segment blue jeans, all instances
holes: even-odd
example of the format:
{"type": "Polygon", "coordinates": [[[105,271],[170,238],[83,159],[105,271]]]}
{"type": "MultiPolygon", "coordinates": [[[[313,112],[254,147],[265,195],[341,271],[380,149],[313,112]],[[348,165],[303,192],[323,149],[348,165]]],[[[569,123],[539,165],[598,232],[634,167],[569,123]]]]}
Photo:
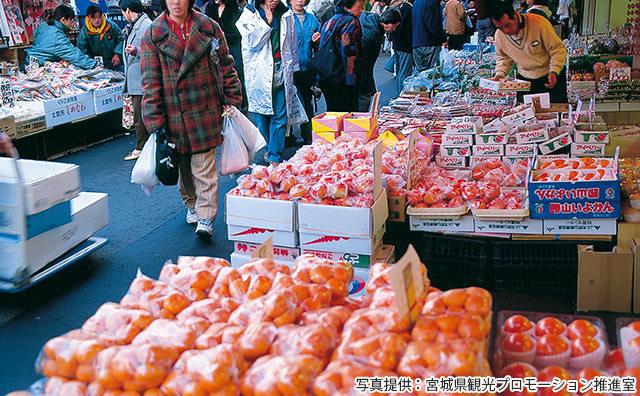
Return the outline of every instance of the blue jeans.
{"type": "Polygon", "coordinates": [[[403,88],[403,84],[405,79],[412,74],[413,70],[413,58],[411,53],[404,52],[400,51],[395,51],[394,54],[396,66],[396,75],[397,93],[398,95],[402,92],[403,88]]]}
{"type": "Polygon", "coordinates": [[[413,55],[415,66],[418,72],[421,72],[425,70],[430,69],[439,65],[441,46],[425,46],[423,47],[414,47],[413,51],[413,55]]]}
{"type": "Polygon", "coordinates": [[[287,123],[287,115],[284,85],[281,85],[280,87],[272,89],[272,104],[274,115],[265,115],[254,113],[256,123],[258,128],[267,142],[268,162],[282,162],[282,157],[284,150],[284,146],[287,123]]]}

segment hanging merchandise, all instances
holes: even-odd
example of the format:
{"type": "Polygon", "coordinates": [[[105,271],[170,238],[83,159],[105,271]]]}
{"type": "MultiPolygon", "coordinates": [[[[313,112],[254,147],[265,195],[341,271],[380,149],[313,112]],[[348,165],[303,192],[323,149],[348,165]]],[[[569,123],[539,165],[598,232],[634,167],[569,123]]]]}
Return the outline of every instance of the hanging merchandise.
{"type": "Polygon", "coordinates": [[[2,3],[6,19],[11,35],[15,45],[25,45],[29,43],[29,38],[24,23],[20,8],[16,0],[2,0],[2,3]]]}

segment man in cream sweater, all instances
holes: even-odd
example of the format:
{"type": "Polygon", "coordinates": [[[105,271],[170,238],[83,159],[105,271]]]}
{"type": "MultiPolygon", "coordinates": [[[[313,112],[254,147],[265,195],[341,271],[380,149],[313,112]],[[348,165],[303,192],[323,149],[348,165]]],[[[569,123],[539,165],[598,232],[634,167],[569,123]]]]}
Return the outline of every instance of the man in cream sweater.
{"type": "MultiPolygon", "coordinates": [[[[565,45],[555,32],[551,24],[544,17],[534,14],[522,14],[515,12],[510,1],[498,0],[493,0],[487,3],[491,18],[497,29],[495,39],[497,62],[495,78],[504,78],[510,71],[513,65],[517,65],[517,78],[531,82],[531,94],[549,92],[551,103],[567,103],[565,60],[567,55],[565,45]]],[[[525,93],[518,94],[518,99],[521,100],[525,93]]]]}

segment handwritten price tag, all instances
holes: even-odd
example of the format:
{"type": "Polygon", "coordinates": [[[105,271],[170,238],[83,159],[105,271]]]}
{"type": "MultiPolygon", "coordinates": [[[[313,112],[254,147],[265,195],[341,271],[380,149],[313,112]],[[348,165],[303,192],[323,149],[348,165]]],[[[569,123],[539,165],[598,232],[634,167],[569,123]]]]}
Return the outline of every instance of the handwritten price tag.
{"type": "Polygon", "coordinates": [[[631,68],[627,67],[622,67],[624,68],[611,68],[610,73],[610,80],[618,81],[625,80],[630,80],[631,78],[631,68]]]}

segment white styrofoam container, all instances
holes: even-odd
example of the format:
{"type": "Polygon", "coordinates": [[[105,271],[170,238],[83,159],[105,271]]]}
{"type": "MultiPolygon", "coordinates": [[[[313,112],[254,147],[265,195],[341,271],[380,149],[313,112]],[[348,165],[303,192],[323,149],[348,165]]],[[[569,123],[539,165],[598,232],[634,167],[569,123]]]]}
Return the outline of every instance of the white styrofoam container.
{"type": "MultiPolygon", "coordinates": [[[[58,204],[76,198],[80,192],[80,185],[79,166],[72,164],[45,161],[25,160],[17,160],[21,174],[23,190],[25,198],[25,210],[27,215],[32,215],[46,210],[58,204]]],[[[15,168],[10,158],[0,158],[0,205],[16,205],[17,190],[15,168]]]]}
{"type": "MultiPolygon", "coordinates": [[[[288,201],[257,198],[229,195],[227,193],[225,211],[226,223],[230,226],[238,226],[250,228],[258,228],[277,231],[296,232],[296,205],[295,201],[288,201]]],[[[291,246],[278,243],[274,240],[274,245],[291,246]]],[[[244,240],[247,242],[262,243],[265,241],[259,242],[244,240]]]]}
{"type": "Polygon", "coordinates": [[[0,237],[0,278],[12,281],[22,279],[34,273],[52,261],[91,236],[109,223],[108,199],[107,194],[82,192],[71,201],[72,222],[40,234],[22,243],[26,244],[23,257],[18,242],[13,238],[0,237]]]}
{"type": "Polygon", "coordinates": [[[415,231],[444,232],[474,232],[474,220],[473,215],[469,214],[456,219],[434,219],[410,215],[409,218],[410,230],[415,231]]]}
{"type": "Polygon", "coordinates": [[[295,231],[281,231],[270,228],[265,228],[230,225],[227,226],[228,230],[228,240],[233,241],[244,242],[256,244],[262,244],[272,236],[274,245],[294,248],[298,246],[298,233],[295,231]]]}
{"type": "Polygon", "coordinates": [[[481,220],[475,219],[475,232],[492,233],[519,234],[543,234],[543,221],[527,218],[521,220],[481,220]]]}
{"type": "Polygon", "coordinates": [[[559,235],[615,235],[617,232],[617,219],[559,219],[561,220],[555,219],[554,220],[546,219],[543,222],[543,226],[544,234],[559,235]]]}

